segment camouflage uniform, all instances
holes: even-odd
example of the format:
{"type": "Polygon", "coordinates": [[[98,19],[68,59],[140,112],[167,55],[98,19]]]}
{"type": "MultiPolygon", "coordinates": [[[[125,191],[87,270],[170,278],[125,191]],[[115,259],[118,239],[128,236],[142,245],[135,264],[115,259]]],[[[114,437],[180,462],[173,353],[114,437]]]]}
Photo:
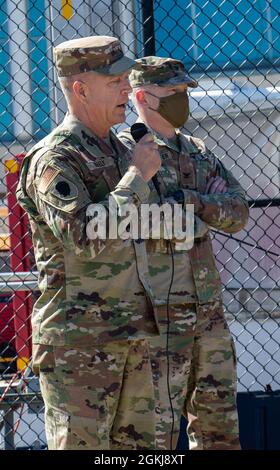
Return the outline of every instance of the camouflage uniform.
{"type": "MultiPolygon", "coordinates": [[[[112,448],[131,449],[154,448],[154,393],[150,360],[145,338],[159,333],[153,296],[148,281],[145,242],[128,240],[89,240],[86,235],[87,209],[92,202],[108,207],[108,194],[112,195],[119,209],[125,203],[132,202],[138,206],[149,197],[149,186],[140,176],[122,167],[121,159],[128,150],[111,132],[109,145],[100,140],[73,115],[67,115],[62,124],[30,150],[23,161],[17,193],[18,200],[28,214],[32,232],[41,294],[34,306],[32,318],[33,338],[33,369],[39,375],[45,406],[46,427],[49,449],[103,449],[112,448]]],[[[55,50],[58,72],[60,76],[92,70],[107,74],[117,74],[131,68],[133,62],[122,55],[119,40],[107,37],[93,37],[64,43],[55,50]]]]}
{"type": "MultiPolygon", "coordinates": [[[[150,278],[159,308],[159,318],[161,337],[149,340],[157,402],[157,448],[166,449],[175,448],[179,432],[181,412],[188,418],[188,433],[190,449],[239,449],[238,428],[238,419],[236,407],[236,358],[234,344],[224,316],[221,295],[221,282],[214,260],[210,236],[208,230],[200,237],[196,236],[193,248],[188,251],[177,251],[173,248],[174,275],[168,303],[167,298],[172,276],[172,259],[169,243],[163,240],[148,240],[147,245],[150,278]]],[[[185,135],[176,130],[177,141],[165,139],[154,133],[155,140],[158,144],[162,162],[161,168],[157,174],[161,193],[166,198],[181,189],[182,204],[194,204],[195,217],[209,226],[230,233],[236,232],[245,226],[248,216],[248,207],[243,190],[235,178],[205,146],[201,140],[185,135]],[[209,178],[221,176],[227,183],[227,192],[223,194],[204,194],[209,178]]],[[[141,66],[130,74],[131,87],[137,87],[150,84],[165,86],[183,83],[196,86],[185,73],[183,64],[179,61],[150,57],[137,60],[141,66]]],[[[135,144],[128,128],[118,136],[131,149],[135,144]]],[[[159,200],[153,184],[149,182],[151,189],[150,200],[159,200]]]]}

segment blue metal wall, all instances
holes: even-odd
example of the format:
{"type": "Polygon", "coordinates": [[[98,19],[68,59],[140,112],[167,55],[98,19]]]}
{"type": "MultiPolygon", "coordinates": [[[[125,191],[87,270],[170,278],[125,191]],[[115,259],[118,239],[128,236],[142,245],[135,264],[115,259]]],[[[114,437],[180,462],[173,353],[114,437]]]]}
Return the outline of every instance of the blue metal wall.
{"type": "Polygon", "coordinates": [[[49,96],[47,47],[52,47],[47,45],[46,34],[45,1],[43,0],[28,0],[28,22],[29,40],[30,62],[30,70],[32,98],[33,132],[34,138],[37,139],[50,132],[51,128],[50,115],[50,109],[51,105],[49,96]]]}
{"type": "Polygon", "coordinates": [[[0,140],[9,140],[13,137],[12,132],[13,115],[12,114],[12,98],[10,92],[11,77],[9,67],[9,49],[8,22],[6,10],[6,1],[0,0],[0,26],[1,24],[0,33],[0,140]]]}
{"type": "Polygon", "coordinates": [[[280,29],[279,0],[211,0],[211,3],[207,0],[155,0],[154,7],[156,43],[156,51],[158,55],[166,56],[170,55],[184,61],[192,71],[206,71],[259,68],[266,68],[272,65],[280,67],[280,29]]]}
{"type": "MultiPolygon", "coordinates": [[[[47,48],[46,31],[45,4],[45,0],[27,0],[27,16],[29,63],[32,110],[32,114],[30,118],[32,121],[32,136],[36,139],[40,138],[50,131],[50,103],[48,85],[48,69],[47,48]]],[[[0,0],[0,103],[0,141],[4,142],[9,141],[14,139],[13,125],[16,118],[13,114],[13,103],[14,97],[12,96],[11,83],[14,78],[11,72],[11,59],[9,29],[9,19],[7,13],[7,0],[0,0]]]]}

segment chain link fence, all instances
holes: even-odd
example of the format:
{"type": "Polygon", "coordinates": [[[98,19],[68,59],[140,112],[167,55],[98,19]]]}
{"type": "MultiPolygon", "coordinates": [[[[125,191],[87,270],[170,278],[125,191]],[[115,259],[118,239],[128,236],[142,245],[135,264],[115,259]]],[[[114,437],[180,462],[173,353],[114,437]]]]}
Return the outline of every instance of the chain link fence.
{"type": "MultiPolygon", "coordinates": [[[[0,179],[0,407],[0,448],[41,448],[46,446],[43,422],[43,410],[38,383],[27,366],[30,361],[30,316],[33,302],[36,297],[37,276],[28,229],[24,214],[15,201],[15,189],[20,156],[58,124],[62,120],[66,107],[53,66],[52,48],[60,42],[80,36],[98,34],[119,36],[127,55],[134,57],[149,55],[171,56],[183,60],[190,75],[199,82],[199,88],[190,91],[191,118],[186,125],[186,132],[203,139],[209,147],[235,175],[244,187],[251,207],[250,220],[245,230],[234,236],[213,232],[213,243],[223,283],[224,302],[228,321],[236,343],[238,359],[238,391],[275,390],[280,389],[280,331],[279,327],[280,273],[279,249],[280,245],[279,176],[280,104],[280,20],[278,0],[122,0],[0,0],[0,139],[1,156],[0,179]]],[[[136,118],[134,110],[129,107],[125,126],[132,124],[136,118]]]]}

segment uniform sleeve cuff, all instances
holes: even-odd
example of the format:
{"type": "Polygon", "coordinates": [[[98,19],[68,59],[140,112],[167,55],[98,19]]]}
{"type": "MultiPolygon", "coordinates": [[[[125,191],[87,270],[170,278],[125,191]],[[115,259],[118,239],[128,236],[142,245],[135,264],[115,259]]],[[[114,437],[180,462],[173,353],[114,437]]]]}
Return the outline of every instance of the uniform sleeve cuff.
{"type": "Polygon", "coordinates": [[[184,196],[184,200],[185,204],[193,204],[194,206],[194,213],[198,214],[202,212],[203,210],[203,204],[197,191],[183,189],[184,196]]]}
{"type": "Polygon", "coordinates": [[[150,189],[148,185],[144,179],[139,175],[136,173],[132,171],[127,171],[120,181],[119,182],[117,186],[117,188],[121,188],[128,189],[132,192],[137,195],[138,198],[142,203],[147,201],[150,193],[150,189]]]}

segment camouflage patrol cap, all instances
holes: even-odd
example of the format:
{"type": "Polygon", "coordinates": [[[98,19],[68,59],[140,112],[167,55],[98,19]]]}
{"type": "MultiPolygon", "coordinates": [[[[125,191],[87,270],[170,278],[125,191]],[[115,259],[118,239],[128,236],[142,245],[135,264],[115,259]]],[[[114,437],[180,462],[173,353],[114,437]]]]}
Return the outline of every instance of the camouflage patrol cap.
{"type": "Polygon", "coordinates": [[[191,79],[186,73],[183,63],[179,60],[168,58],[164,58],[153,56],[148,56],[136,60],[137,66],[131,73],[129,77],[131,87],[134,88],[145,85],[156,84],[160,86],[169,86],[181,84],[185,84],[191,87],[197,87],[198,85],[196,81],[191,79]]]}
{"type": "Polygon", "coordinates": [[[54,48],[54,58],[58,75],[61,77],[69,76],[85,72],[92,71],[107,75],[114,75],[121,74],[129,70],[135,65],[135,61],[125,56],[124,55],[121,46],[120,41],[116,38],[108,36],[91,36],[70,40],[62,43],[54,48]]]}

